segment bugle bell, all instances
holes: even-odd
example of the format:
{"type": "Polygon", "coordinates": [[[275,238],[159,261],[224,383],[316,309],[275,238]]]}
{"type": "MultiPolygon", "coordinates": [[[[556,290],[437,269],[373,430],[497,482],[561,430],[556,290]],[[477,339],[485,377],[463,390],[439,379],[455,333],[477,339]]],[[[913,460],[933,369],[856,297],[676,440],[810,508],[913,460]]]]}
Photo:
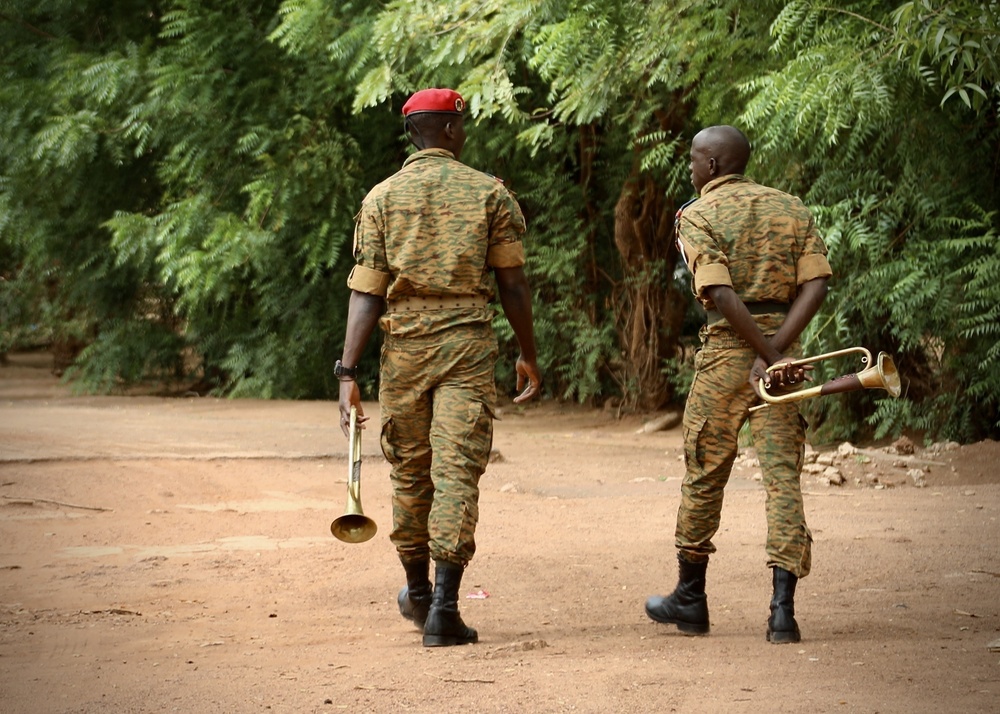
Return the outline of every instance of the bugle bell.
{"type": "Polygon", "coordinates": [[[357,422],[357,410],[352,406],[350,416],[348,493],[345,513],[332,522],[330,528],[332,534],[339,540],[349,543],[361,543],[370,539],[377,533],[377,524],[363,513],[360,490],[361,482],[361,429],[357,422]]]}
{"type": "Polygon", "coordinates": [[[758,386],[765,403],[751,408],[752,411],[765,408],[769,405],[802,400],[818,396],[854,391],[862,389],[884,389],[894,398],[899,397],[901,393],[901,382],[892,357],[884,352],[880,352],[874,365],[870,351],[862,347],[851,347],[810,358],[790,362],[768,368],[769,373],[775,369],[805,365],[853,353],[862,353],[862,365],[870,365],[860,372],[841,376],[818,386],[801,388],[794,391],[778,395],[769,394],[762,380],[758,386]]]}

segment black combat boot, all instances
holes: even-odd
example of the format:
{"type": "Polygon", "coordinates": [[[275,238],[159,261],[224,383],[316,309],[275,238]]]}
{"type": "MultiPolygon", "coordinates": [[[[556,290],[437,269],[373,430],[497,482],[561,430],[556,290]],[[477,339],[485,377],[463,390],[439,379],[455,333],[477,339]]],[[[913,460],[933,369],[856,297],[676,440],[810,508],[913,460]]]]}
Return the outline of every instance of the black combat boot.
{"type": "Polygon", "coordinates": [[[772,643],[779,644],[800,642],[801,638],[800,632],[794,616],[794,596],[798,578],[790,572],[779,567],[773,567],[773,595],[770,605],[771,614],[768,620],[767,635],[767,640],[772,643]]]}
{"type": "Polygon", "coordinates": [[[449,646],[474,643],[478,642],[478,634],[476,630],[466,626],[459,613],[458,602],[459,591],[464,570],[463,566],[443,561],[436,561],[435,584],[430,607],[423,630],[423,647],[449,646]]]}
{"type": "Polygon", "coordinates": [[[709,615],[705,593],[707,562],[696,563],[688,562],[678,556],[679,570],[679,581],[673,593],[668,596],[652,596],[647,599],[645,607],[648,616],[658,622],[676,625],[682,633],[693,635],[707,635],[710,630],[709,615]]]}
{"type": "Polygon", "coordinates": [[[398,604],[400,613],[404,618],[413,622],[418,628],[423,629],[432,600],[432,588],[429,578],[429,560],[415,560],[413,561],[401,561],[406,573],[407,583],[400,591],[398,597],[398,604]]]}

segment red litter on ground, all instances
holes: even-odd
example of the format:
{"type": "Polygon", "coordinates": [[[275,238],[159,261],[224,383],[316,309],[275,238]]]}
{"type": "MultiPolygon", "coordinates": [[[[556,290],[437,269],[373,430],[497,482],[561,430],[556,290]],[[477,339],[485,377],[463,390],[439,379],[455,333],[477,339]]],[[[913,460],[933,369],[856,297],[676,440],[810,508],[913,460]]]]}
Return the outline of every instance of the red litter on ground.
{"type": "Polygon", "coordinates": [[[468,600],[469,599],[486,599],[491,595],[486,591],[481,589],[475,592],[470,593],[466,596],[468,600]]]}

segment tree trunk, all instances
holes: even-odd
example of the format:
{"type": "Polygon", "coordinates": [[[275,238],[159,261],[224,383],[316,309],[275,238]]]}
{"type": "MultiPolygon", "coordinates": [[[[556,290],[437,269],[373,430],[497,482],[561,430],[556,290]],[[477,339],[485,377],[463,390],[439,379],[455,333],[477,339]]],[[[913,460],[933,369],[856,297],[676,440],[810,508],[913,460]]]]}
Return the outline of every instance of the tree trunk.
{"type": "Polygon", "coordinates": [[[622,260],[623,278],[616,291],[616,304],[620,306],[619,333],[624,353],[623,377],[625,407],[642,411],[658,409],[673,399],[673,387],[664,373],[664,362],[680,354],[679,339],[686,303],[674,284],[673,276],[678,257],[673,236],[674,201],[666,197],[663,189],[649,176],[641,175],[636,167],[624,184],[615,208],[615,242],[622,260]]]}

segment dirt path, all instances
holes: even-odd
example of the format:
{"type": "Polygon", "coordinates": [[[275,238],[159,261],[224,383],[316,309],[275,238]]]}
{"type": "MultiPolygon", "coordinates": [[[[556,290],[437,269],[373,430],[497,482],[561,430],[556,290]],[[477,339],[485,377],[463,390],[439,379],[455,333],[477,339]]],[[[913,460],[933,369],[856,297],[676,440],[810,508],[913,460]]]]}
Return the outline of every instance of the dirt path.
{"type": "Polygon", "coordinates": [[[800,645],[774,646],[764,641],[770,580],[764,565],[763,496],[750,454],[734,471],[708,580],[712,636],[690,639],[645,618],[645,596],[670,591],[677,580],[672,536],[682,471],[680,430],[638,435],[641,421],[547,403],[522,410],[506,408],[496,430],[497,459],[483,479],[479,552],[467,572],[462,592],[489,596],[460,603],[465,620],[481,632],[478,646],[424,650],[418,633],[397,615],[395,599],[403,575],[387,537],[390,525],[388,470],[373,436],[364,436],[363,505],[380,530],[368,544],[345,545],[329,536],[329,522],[345,510],[346,441],[335,427],[335,404],[198,399],[74,398],[50,376],[43,357],[16,355],[0,373],[0,712],[42,714],[50,712],[898,712],[1000,712],[1000,625],[1000,444],[988,442],[955,449],[896,456],[877,449],[826,458],[804,482],[815,545],[813,574],[800,583],[796,611],[805,638],[800,645]],[[840,470],[844,485],[826,485],[830,466],[840,470]]]}

